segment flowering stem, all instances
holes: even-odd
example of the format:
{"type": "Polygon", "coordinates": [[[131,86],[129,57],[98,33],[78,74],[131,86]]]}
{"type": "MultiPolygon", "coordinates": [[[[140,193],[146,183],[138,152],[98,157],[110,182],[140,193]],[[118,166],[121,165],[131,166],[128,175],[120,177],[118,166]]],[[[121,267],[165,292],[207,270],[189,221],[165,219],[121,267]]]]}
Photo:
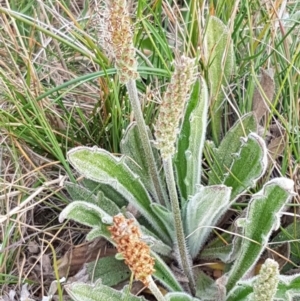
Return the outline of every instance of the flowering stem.
{"type": "Polygon", "coordinates": [[[172,161],[171,157],[170,157],[163,160],[164,168],[166,176],[166,180],[170,198],[173,217],[174,221],[176,236],[179,252],[181,264],[183,270],[189,281],[189,286],[192,294],[195,295],[195,281],[193,276],[192,269],[190,262],[187,248],[185,238],[181,216],[181,212],[175,183],[172,161]]]}
{"type": "Polygon", "coordinates": [[[153,279],[150,275],[147,279],[149,284],[148,283],[148,287],[157,300],[158,301],[165,301],[165,299],[161,292],[153,280],[153,279]]]}
{"type": "Polygon", "coordinates": [[[148,166],[154,189],[153,193],[155,194],[154,199],[159,203],[163,205],[165,204],[165,195],[162,188],[160,179],[156,164],[150,143],[148,134],[145,122],[143,116],[137,92],[136,84],[135,80],[130,79],[126,85],[128,91],[129,97],[134,114],[137,124],[138,130],[140,135],[142,147],[145,153],[146,162],[148,166]]]}

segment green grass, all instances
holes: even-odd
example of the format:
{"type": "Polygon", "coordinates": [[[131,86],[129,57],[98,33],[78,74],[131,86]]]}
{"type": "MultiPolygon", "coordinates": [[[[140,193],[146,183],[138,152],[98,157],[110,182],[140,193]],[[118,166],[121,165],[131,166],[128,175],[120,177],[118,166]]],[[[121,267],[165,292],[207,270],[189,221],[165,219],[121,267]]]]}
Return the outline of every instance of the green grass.
{"type": "MultiPolygon", "coordinates": [[[[10,8],[0,7],[1,19],[0,44],[0,115],[1,141],[0,214],[5,215],[32,196],[31,200],[2,223],[1,247],[4,251],[0,253],[0,281],[3,294],[25,281],[34,281],[26,273],[26,261],[30,255],[26,247],[30,240],[41,238],[46,233],[66,232],[57,221],[57,216],[68,201],[68,197],[57,183],[41,186],[64,175],[73,182],[77,178],[66,159],[66,153],[70,148],[81,145],[100,146],[114,153],[120,153],[119,144],[123,132],[133,118],[125,88],[119,83],[113,63],[99,43],[98,15],[94,6],[83,0],[80,6],[73,5],[73,1],[60,1],[57,5],[50,1],[10,1],[10,8]],[[38,225],[36,234],[32,235],[29,227],[35,227],[33,217],[38,207],[37,203],[50,213],[43,225],[38,225]],[[38,197],[33,194],[42,187],[38,197]],[[25,264],[20,268],[22,259],[25,264]]],[[[266,127],[275,122],[281,125],[287,134],[283,152],[273,163],[282,174],[291,177],[295,168],[300,162],[300,82],[299,3],[289,0],[284,10],[289,14],[288,19],[279,21],[274,9],[279,12],[285,1],[275,1],[273,6],[258,0],[186,1],[187,8],[174,1],[146,1],[138,0],[133,25],[141,78],[137,83],[144,110],[146,122],[151,128],[156,117],[159,97],[163,92],[171,74],[173,57],[183,52],[191,56],[199,56],[199,72],[207,79],[208,68],[203,40],[205,32],[205,21],[211,13],[217,16],[231,29],[236,61],[234,75],[228,85],[222,88],[227,93],[223,105],[222,131],[224,135],[239,115],[251,111],[254,91],[260,80],[260,68],[274,70],[275,93],[266,122],[266,127]]],[[[54,243],[58,250],[61,243],[58,238],[54,243]]]]}

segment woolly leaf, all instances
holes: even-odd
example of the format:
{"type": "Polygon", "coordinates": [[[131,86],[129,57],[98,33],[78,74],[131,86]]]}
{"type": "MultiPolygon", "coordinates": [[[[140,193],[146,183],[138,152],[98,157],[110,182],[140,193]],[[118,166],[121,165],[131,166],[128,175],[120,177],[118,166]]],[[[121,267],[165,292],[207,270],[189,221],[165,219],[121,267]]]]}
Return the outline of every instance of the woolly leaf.
{"type": "Polygon", "coordinates": [[[78,183],[65,182],[65,187],[70,195],[73,201],[83,201],[89,202],[95,204],[97,204],[97,198],[95,194],[81,185],[77,184],[78,183]]]}
{"type": "Polygon", "coordinates": [[[143,156],[144,154],[142,146],[139,139],[140,139],[136,122],[134,122],[129,124],[124,135],[122,141],[121,139],[120,145],[121,153],[125,155],[125,159],[124,160],[129,168],[136,174],[140,176],[146,187],[151,191],[152,187],[148,187],[150,176],[148,169],[147,171],[147,166],[145,158],[143,156]]]}
{"type": "MultiPolygon", "coordinates": [[[[140,137],[137,125],[135,121],[128,126],[123,138],[120,143],[121,153],[125,155],[124,161],[129,168],[136,174],[140,177],[142,182],[145,186],[147,190],[151,192],[152,195],[155,195],[155,189],[152,185],[151,175],[146,163],[145,154],[140,141],[140,137]]],[[[152,150],[157,163],[160,159],[157,149],[154,146],[152,150]]],[[[153,138],[150,130],[148,129],[149,140],[153,140],[153,138]]],[[[167,199],[167,196],[164,197],[167,199]]]]}
{"type": "Polygon", "coordinates": [[[153,276],[161,282],[168,290],[177,292],[181,292],[184,290],[183,289],[177,280],[175,275],[174,274],[166,264],[164,260],[158,255],[155,252],[151,251],[151,255],[155,260],[155,265],[154,267],[155,271],[153,275],[153,276]]]}
{"type": "Polygon", "coordinates": [[[120,210],[116,204],[112,201],[104,196],[104,193],[101,191],[99,191],[96,197],[97,199],[97,203],[99,207],[109,214],[109,215],[114,216],[120,213],[120,210]]]}
{"type": "Polygon", "coordinates": [[[101,184],[99,184],[99,183],[86,178],[85,179],[84,177],[82,182],[84,187],[85,187],[89,190],[94,194],[96,194],[99,189],[99,188],[101,184]]]}
{"type": "Polygon", "coordinates": [[[108,256],[100,259],[96,262],[92,262],[88,264],[88,272],[91,279],[101,279],[103,285],[113,286],[129,278],[131,274],[130,270],[124,262],[116,259],[115,256],[108,256]]]}
{"type": "Polygon", "coordinates": [[[87,234],[86,239],[87,241],[91,241],[99,237],[103,237],[105,238],[113,244],[113,241],[111,239],[111,235],[108,229],[107,230],[107,225],[103,224],[101,226],[95,227],[87,234]]]}
{"type": "Polygon", "coordinates": [[[288,276],[280,275],[279,278],[279,282],[274,300],[295,301],[300,299],[300,274],[296,274],[294,275],[288,276]]]}
{"type": "Polygon", "coordinates": [[[171,247],[160,240],[157,235],[156,235],[151,231],[151,227],[143,225],[140,222],[140,218],[138,221],[140,229],[142,233],[142,240],[155,252],[164,256],[171,257],[172,252],[172,248],[171,247]]]}
{"type": "Polygon", "coordinates": [[[180,292],[172,292],[174,293],[169,293],[165,295],[165,301],[201,301],[199,300],[200,299],[194,298],[186,293],[180,292]]]}
{"type": "Polygon", "coordinates": [[[226,301],[255,301],[251,298],[253,294],[253,280],[256,278],[253,278],[249,281],[239,281],[230,294],[226,299],[226,301]]]}
{"type": "Polygon", "coordinates": [[[222,103],[224,96],[222,90],[222,86],[227,86],[233,71],[235,59],[234,57],[233,44],[231,38],[231,34],[229,31],[227,26],[219,19],[211,15],[208,20],[205,37],[205,41],[207,46],[206,52],[207,58],[209,85],[211,97],[211,113],[212,130],[215,143],[218,144],[220,138],[222,115],[222,103]]]}
{"type": "Polygon", "coordinates": [[[99,183],[86,178],[84,178],[83,181],[84,186],[94,194],[97,195],[99,191],[103,192],[104,196],[109,199],[111,200],[120,208],[127,205],[128,201],[124,198],[124,196],[117,191],[110,188],[112,187],[108,185],[103,183],[99,183]]]}
{"type": "Polygon", "coordinates": [[[173,217],[172,212],[165,207],[159,204],[155,203],[154,202],[151,206],[152,210],[165,225],[170,236],[170,237],[174,237],[175,233],[173,217]]]}
{"type": "Polygon", "coordinates": [[[230,203],[230,198],[231,188],[222,185],[208,186],[207,187],[201,186],[198,193],[191,198],[187,203],[186,212],[185,226],[187,238],[187,245],[193,259],[198,253],[204,244],[208,236],[212,231],[211,227],[217,224],[221,217],[228,208],[230,203]]]}
{"type": "Polygon", "coordinates": [[[200,270],[201,271],[197,271],[196,278],[196,297],[198,297],[202,299],[200,300],[207,301],[216,301],[217,297],[216,295],[217,293],[217,286],[214,280],[207,275],[202,271],[200,270]]]}
{"type": "Polygon", "coordinates": [[[202,165],[202,153],[204,144],[207,125],[208,97],[208,93],[207,86],[202,76],[195,84],[185,111],[185,114],[178,139],[177,148],[177,153],[175,157],[175,163],[177,174],[177,181],[182,196],[186,201],[189,195],[194,195],[196,191],[196,185],[200,184],[202,165]]]}
{"type": "Polygon", "coordinates": [[[96,205],[82,201],[74,201],[67,206],[59,215],[59,222],[63,222],[63,220],[67,219],[71,219],[75,221],[90,227],[98,227],[105,223],[112,223],[112,217],[96,205]]]}
{"type": "Polygon", "coordinates": [[[262,190],[255,194],[252,198],[249,204],[245,221],[245,226],[243,230],[243,236],[245,237],[242,241],[240,252],[229,273],[228,278],[227,287],[228,293],[232,290],[236,284],[254,265],[258,261],[261,254],[264,250],[268,242],[268,239],[273,231],[279,227],[280,223],[280,213],[285,205],[290,199],[294,184],[293,181],[285,178],[277,178],[270,181],[263,186],[262,190]]]}
{"type": "Polygon", "coordinates": [[[226,134],[220,144],[218,148],[214,150],[212,167],[209,173],[209,185],[222,184],[228,171],[232,165],[235,158],[232,154],[236,154],[239,152],[242,145],[241,137],[245,137],[251,132],[257,132],[257,125],[256,120],[253,114],[250,113],[245,115],[234,124],[226,134]]]}
{"type": "Polygon", "coordinates": [[[232,250],[232,244],[227,244],[226,246],[223,242],[223,245],[214,247],[205,247],[201,252],[199,257],[204,260],[220,259],[222,262],[227,263],[229,262],[231,256],[232,250]]]}
{"type": "MultiPolygon", "coordinates": [[[[172,248],[169,246],[165,244],[160,240],[156,240],[152,237],[150,238],[153,238],[148,241],[146,238],[147,244],[149,244],[152,250],[161,255],[169,257],[172,257],[172,248]]],[[[145,240],[144,238],[143,236],[143,240],[145,240]]]]}
{"type": "Polygon", "coordinates": [[[93,228],[88,234],[86,238],[87,240],[91,240],[100,237],[104,237],[109,240],[111,235],[107,228],[107,224],[111,224],[113,222],[112,217],[96,205],[83,201],[74,201],[67,206],[59,215],[59,221],[61,222],[66,219],[71,219],[82,224],[93,228]]]}
{"type": "Polygon", "coordinates": [[[97,195],[94,194],[89,190],[78,184],[70,183],[70,182],[65,184],[65,188],[66,187],[68,192],[71,196],[74,202],[75,201],[83,201],[91,203],[99,207],[107,213],[112,216],[117,215],[120,211],[116,204],[104,196],[104,195],[102,191],[98,191],[97,195]]]}
{"type": "Polygon", "coordinates": [[[148,193],[138,177],[129,169],[121,158],[117,158],[108,152],[100,148],[78,147],[68,152],[68,159],[73,166],[85,177],[95,181],[109,185],[112,189],[117,191],[125,197],[128,201],[130,203],[141,212],[146,219],[151,223],[158,234],[164,241],[170,241],[164,225],[153,213],[150,207],[151,203],[151,199],[148,193]]]}
{"type": "Polygon", "coordinates": [[[204,249],[200,252],[199,258],[203,260],[207,260],[220,259],[224,263],[230,263],[234,261],[240,249],[241,245],[242,238],[240,237],[241,233],[237,233],[240,235],[235,235],[236,230],[241,231],[241,229],[239,228],[232,230],[233,227],[229,227],[226,231],[233,232],[232,234],[225,232],[219,235],[214,239],[210,241],[206,244],[204,249]]]}
{"type": "Polygon", "coordinates": [[[233,162],[223,183],[227,186],[232,187],[231,200],[235,199],[237,196],[255,185],[258,179],[262,177],[266,170],[268,162],[267,155],[267,149],[264,141],[261,137],[254,133],[250,133],[247,138],[243,140],[244,142],[238,154],[236,154],[236,158],[233,162]]]}
{"type": "Polygon", "coordinates": [[[131,295],[128,291],[118,291],[107,286],[102,284],[101,281],[98,281],[94,284],[89,284],[76,282],[69,285],[65,286],[66,290],[70,296],[74,301],[102,301],[106,300],[113,301],[145,301],[144,297],[139,297],[131,295]]]}

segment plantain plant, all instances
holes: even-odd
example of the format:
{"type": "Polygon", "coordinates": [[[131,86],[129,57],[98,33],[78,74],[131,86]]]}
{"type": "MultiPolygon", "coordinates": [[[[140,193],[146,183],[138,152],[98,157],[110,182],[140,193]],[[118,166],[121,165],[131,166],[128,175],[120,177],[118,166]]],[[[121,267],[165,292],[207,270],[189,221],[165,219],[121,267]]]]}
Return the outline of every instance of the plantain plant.
{"type": "MultiPolygon", "coordinates": [[[[78,173],[84,177],[83,185],[66,182],[66,187],[73,200],[60,214],[60,220],[72,219],[92,228],[87,237],[88,241],[102,236],[117,248],[119,256],[102,258],[96,265],[95,273],[99,279],[94,284],[72,283],[65,288],[74,300],[144,300],[130,294],[128,286],[120,292],[110,287],[130,277],[128,271],[150,289],[158,300],[215,300],[219,301],[264,300],[292,300],[296,296],[300,296],[300,275],[280,276],[277,261],[267,258],[256,277],[251,273],[267,247],[271,234],[280,227],[280,217],[293,194],[293,181],[285,178],[275,178],[265,183],[258,189],[257,184],[266,171],[268,163],[266,143],[257,133],[257,122],[252,112],[241,117],[227,133],[217,147],[211,142],[205,143],[211,92],[214,100],[218,100],[216,93],[218,85],[214,80],[223,81],[210,75],[207,82],[197,71],[195,59],[182,56],[175,60],[173,74],[162,100],[153,136],[150,130],[146,127],[138,97],[136,85],[138,74],[129,19],[124,0],[110,2],[107,8],[107,22],[111,36],[108,44],[114,54],[120,81],[126,84],[135,119],[128,127],[121,142],[122,156],[117,156],[97,147],[78,147],[68,151],[68,160],[78,173]],[[214,238],[214,229],[241,196],[253,190],[258,190],[249,199],[241,215],[228,230],[214,238]],[[215,281],[194,265],[204,260],[221,260],[226,270],[223,276],[215,281]],[[205,180],[202,167],[204,148],[212,166],[205,180]],[[153,278],[168,290],[167,295],[162,294],[153,278]],[[170,262],[176,263],[179,272],[170,267],[170,262]]],[[[218,55],[211,58],[210,69],[215,73],[224,57],[220,53],[226,48],[230,61],[224,71],[226,79],[230,77],[232,62],[232,47],[224,44],[224,39],[216,39],[213,48],[218,55]]],[[[214,18],[209,22],[209,31],[218,31],[221,36],[227,34],[221,21],[214,18]]],[[[217,142],[220,133],[215,118],[212,125],[214,138],[217,142]]],[[[209,35],[208,46],[213,44],[215,35],[209,35]]]]}

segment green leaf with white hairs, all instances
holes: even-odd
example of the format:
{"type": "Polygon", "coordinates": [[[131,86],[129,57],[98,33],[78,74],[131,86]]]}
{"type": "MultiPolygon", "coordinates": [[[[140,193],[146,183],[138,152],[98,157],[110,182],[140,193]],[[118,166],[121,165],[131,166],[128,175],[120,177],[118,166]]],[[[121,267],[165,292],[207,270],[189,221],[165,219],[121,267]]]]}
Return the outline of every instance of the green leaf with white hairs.
{"type": "Polygon", "coordinates": [[[218,259],[225,263],[230,263],[235,260],[240,247],[241,242],[240,233],[236,234],[237,229],[232,225],[222,233],[220,233],[213,239],[208,242],[203,249],[199,255],[197,259],[209,261],[213,260],[218,259]]]}
{"type": "Polygon", "coordinates": [[[279,282],[277,288],[276,294],[274,300],[279,301],[293,301],[300,300],[300,273],[288,276],[283,275],[279,275],[279,282]]]}
{"type": "Polygon", "coordinates": [[[174,160],[176,169],[177,181],[183,199],[186,201],[189,195],[194,195],[196,191],[196,185],[201,183],[202,159],[202,155],[207,125],[208,100],[208,92],[206,83],[202,77],[195,82],[195,84],[185,111],[183,122],[180,131],[177,143],[177,152],[174,160]]]}
{"type": "Polygon", "coordinates": [[[87,235],[86,239],[90,240],[94,239],[98,237],[103,237],[109,240],[111,235],[107,228],[108,224],[111,224],[113,221],[112,217],[104,211],[97,205],[83,201],[74,201],[67,206],[59,215],[59,222],[63,222],[63,220],[67,219],[71,219],[82,224],[93,228],[91,230],[87,235]]]}
{"type": "Polygon", "coordinates": [[[101,191],[99,191],[96,197],[97,199],[97,203],[99,207],[109,214],[109,215],[114,216],[120,213],[120,210],[116,204],[111,200],[105,197],[103,192],[101,191]]]}
{"type": "Polygon", "coordinates": [[[83,200],[90,203],[96,204],[97,202],[97,200],[96,193],[91,192],[91,191],[79,184],[70,182],[65,182],[64,185],[71,197],[73,201],[81,201],[83,200]]]}
{"type": "Polygon", "coordinates": [[[67,207],[63,209],[59,216],[59,222],[63,222],[66,219],[71,219],[75,221],[90,227],[98,227],[103,224],[110,224],[113,222],[112,217],[96,205],[83,201],[75,201],[70,203],[67,207]]]}
{"type": "Polygon", "coordinates": [[[241,137],[245,137],[251,132],[257,132],[257,123],[253,113],[248,113],[239,119],[228,131],[217,149],[214,150],[213,154],[211,171],[209,173],[209,185],[223,184],[226,175],[232,164],[235,159],[233,155],[238,153],[242,145],[241,137]]]}
{"type": "Polygon", "coordinates": [[[104,196],[104,194],[102,191],[98,191],[96,196],[95,194],[94,194],[89,190],[79,184],[71,183],[70,182],[65,184],[65,186],[68,192],[71,196],[74,202],[75,201],[83,201],[88,202],[100,207],[103,210],[107,213],[112,216],[117,215],[120,211],[120,210],[116,204],[104,196]]]}
{"type": "Polygon", "coordinates": [[[199,191],[188,201],[186,209],[186,217],[184,221],[185,225],[185,232],[188,237],[187,240],[187,244],[191,257],[195,258],[205,243],[207,238],[212,231],[212,227],[216,225],[222,216],[230,206],[230,200],[231,188],[221,185],[216,185],[214,186],[202,186],[198,189],[199,191]]]}
{"type": "Polygon", "coordinates": [[[221,20],[214,16],[210,16],[208,19],[208,22],[205,35],[206,50],[206,54],[208,61],[208,66],[209,86],[211,91],[211,95],[214,99],[221,91],[221,85],[227,83],[232,75],[235,62],[235,60],[233,48],[233,44],[231,38],[231,34],[228,28],[221,20]]]}
{"type": "Polygon", "coordinates": [[[151,250],[159,254],[167,257],[172,258],[172,248],[169,246],[165,244],[160,240],[156,239],[152,236],[153,237],[144,237],[143,235],[142,240],[144,241],[150,246],[151,250]]]}
{"type": "Polygon", "coordinates": [[[192,297],[192,296],[186,293],[180,292],[171,292],[173,293],[169,293],[164,296],[165,301],[201,301],[200,299],[192,297]]]}
{"type": "Polygon", "coordinates": [[[205,42],[206,48],[205,50],[207,62],[209,84],[211,100],[211,113],[212,132],[215,144],[218,144],[221,134],[222,110],[222,103],[224,98],[224,94],[222,90],[222,86],[227,86],[234,69],[235,60],[232,39],[228,27],[219,19],[213,16],[209,16],[205,36],[205,42]]]}
{"type": "Polygon", "coordinates": [[[87,241],[91,241],[97,238],[102,237],[109,241],[111,244],[115,244],[114,243],[111,238],[111,234],[109,230],[108,231],[108,226],[104,224],[101,225],[97,227],[95,227],[87,234],[86,239],[87,241]]]}
{"type": "Polygon", "coordinates": [[[206,135],[207,123],[208,106],[209,98],[206,83],[201,76],[201,88],[198,102],[196,108],[192,112],[189,119],[190,123],[189,146],[185,153],[185,157],[187,165],[187,173],[184,181],[186,185],[187,189],[187,195],[194,195],[197,190],[197,185],[201,184],[202,164],[202,157],[204,144],[206,135]]]}
{"type": "Polygon", "coordinates": [[[250,133],[246,139],[242,137],[243,143],[239,152],[240,153],[235,154],[236,158],[233,162],[224,180],[224,184],[229,187],[232,187],[231,199],[233,200],[239,195],[255,185],[257,181],[262,177],[266,170],[268,163],[267,152],[267,148],[265,143],[263,139],[255,133],[250,133]]]}
{"type": "Polygon", "coordinates": [[[147,301],[142,297],[138,297],[133,295],[129,293],[127,287],[122,290],[124,291],[119,291],[102,284],[100,280],[93,284],[89,284],[77,282],[64,286],[67,292],[74,301],[132,301],[147,301]]]}
{"type": "Polygon", "coordinates": [[[164,286],[170,291],[181,292],[183,291],[183,289],[177,280],[175,275],[173,271],[169,268],[165,262],[159,255],[152,251],[151,250],[151,255],[155,260],[155,264],[154,268],[155,270],[154,275],[153,273],[154,278],[158,279],[162,284],[164,286]]]}
{"type": "Polygon", "coordinates": [[[130,278],[131,272],[127,265],[122,261],[116,259],[115,256],[109,256],[101,258],[96,262],[92,262],[87,264],[88,272],[89,276],[90,274],[90,279],[96,280],[101,279],[103,285],[114,286],[121,282],[130,278]]]}
{"type": "Polygon", "coordinates": [[[238,285],[235,286],[228,297],[227,296],[226,301],[255,301],[251,299],[251,298],[253,294],[253,283],[255,279],[256,278],[252,278],[252,279],[238,282],[238,285]]]}
{"type": "Polygon", "coordinates": [[[137,175],[136,175],[127,167],[122,158],[117,158],[108,152],[100,148],[78,147],[68,152],[68,159],[73,166],[85,177],[98,182],[110,185],[112,190],[115,190],[121,194],[137,209],[141,212],[146,219],[150,222],[157,233],[165,242],[170,242],[170,238],[168,236],[164,225],[156,216],[152,211],[150,206],[152,201],[148,193],[137,175]]]}
{"type": "Polygon", "coordinates": [[[223,262],[227,263],[229,258],[232,251],[232,244],[226,244],[225,246],[224,242],[222,246],[210,247],[205,247],[201,252],[199,256],[202,260],[210,260],[219,259],[223,262]]]}
{"type": "Polygon", "coordinates": [[[129,124],[123,137],[120,143],[121,154],[125,155],[124,161],[127,165],[135,174],[139,175],[141,179],[145,184],[146,188],[151,191],[153,187],[149,186],[150,178],[151,177],[148,169],[144,155],[144,152],[141,144],[137,126],[136,122],[134,122],[129,124]]]}
{"type": "MultiPolygon", "coordinates": [[[[226,249],[224,248],[225,249],[223,253],[222,252],[223,257],[219,259],[221,259],[224,263],[230,263],[236,260],[237,255],[241,247],[242,239],[239,235],[237,235],[233,237],[233,239],[232,244],[228,245],[226,249]]],[[[221,256],[221,253],[219,253],[220,254],[221,256]]]]}
{"type": "Polygon", "coordinates": [[[99,183],[89,179],[85,178],[83,180],[83,185],[84,185],[86,189],[90,190],[93,194],[97,195],[99,191],[103,192],[104,196],[109,199],[111,200],[120,208],[127,205],[128,201],[124,198],[124,196],[117,191],[110,188],[112,187],[108,185],[103,183],[99,183]]]}
{"type": "Polygon", "coordinates": [[[165,207],[161,205],[156,203],[152,203],[151,206],[152,210],[163,223],[164,223],[167,230],[170,236],[170,237],[174,237],[175,234],[174,221],[173,215],[171,211],[165,207]]]}
{"type": "Polygon", "coordinates": [[[141,239],[155,252],[164,256],[171,257],[172,251],[172,247],[171,247],[160,240],[157,235],[156,235],[151,231],[151,227],[142,225],[140,222],[139,227],[142,233],[142,235],[141,239]]]}
{"type": "Polygon", "coordinates": [[[202,299],[200,300],[207,301],[215,301],[217,300],[218,288],[216,282],[210,277],[201,270],[197,270],[195,274],[196,280],[196,297],[198,297],[202,299]]]}
{"type": "Polygon", "coordinates": [[[235,260],[241,245],[241,238],[239,235],[235,235],[236,230],[232,230],[233,226],[226,230],[233,233],[229,233],[225,232],[221,234],[214,239],[208,242],[205,247],[201,252],[198,257],[199,259],[206,260],[212,260],[219,259],[225,263],[230,263],[235,260]]]}
{"type": "Polygon", "coordinates": [[[96,194],[98,190],[99,191],[101,184],[99,183],[86,178],[83,178],[82,182],[84,187],[89,190],[94,194],[96,194]]]}
{"type": "Polygon", "coordinates": [[[244,224],[243,233],[244,238],[242,242],[240,251],[228,275],[227,289],[229,293],[236,284],[255,264],[259,259],[267,244],[269,238],[273,231],[277,229],[280,225],[280,214],[286,204],[291,198],[294,185],[294,181],[284,178],[275,178],[264,185],[261,191],[252,196],[247,211],[246,217],[240,225],[244,224]]]}
{"type": "MultiPolygon", "coordinates": [[[[145,186],[148,191],[154,195],[156,194],[155,189],[152,185],[152,182],[150,172],[146,163],[145,154],[144,150],[141,143],[137,125],[136,122],[132,122],[127,128],[123,138],[120,143],[121,154],[125,155],[124,160],[127,166],[136,174],[140,176],[141,180],[145,186]]],[[[157,149],[153,146],[152,150],[155,157],[157,163],[159,163],[160,158],[157,149]]],[[[148,128],[149,139],[153,140],[152,134],[148,128]]]]}

